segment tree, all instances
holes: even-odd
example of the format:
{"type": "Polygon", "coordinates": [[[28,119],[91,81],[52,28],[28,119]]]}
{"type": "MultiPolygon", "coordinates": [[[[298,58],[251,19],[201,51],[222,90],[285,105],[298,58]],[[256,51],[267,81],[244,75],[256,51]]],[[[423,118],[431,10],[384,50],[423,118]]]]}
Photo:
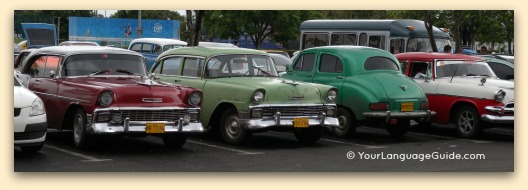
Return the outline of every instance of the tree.
{"type": "Polygon", "coordinates": [[[202,10],[193,10],[195,11],[190,10],[186,10],[186,27],[187,25],[186,31],[188,46],[198,46],[200,39],[201,35],[201,31],[202,25],[206,11],[202,10]],[[195,13],[193,17],[193,12],[195,13]]]}

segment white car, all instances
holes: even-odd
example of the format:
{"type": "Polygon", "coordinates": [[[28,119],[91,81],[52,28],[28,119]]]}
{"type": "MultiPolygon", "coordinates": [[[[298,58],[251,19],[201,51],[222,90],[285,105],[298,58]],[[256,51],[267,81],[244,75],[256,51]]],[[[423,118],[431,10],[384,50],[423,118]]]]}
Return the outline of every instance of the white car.
{"type": "Polygon", "coordinates": [[[44,104],[40,98],[22,85],[21,81],[15,76],[14,81],[14,145],[20,147],[25,152],[38,152],[42,147],[46,138],[47,122],[44,104]]]}

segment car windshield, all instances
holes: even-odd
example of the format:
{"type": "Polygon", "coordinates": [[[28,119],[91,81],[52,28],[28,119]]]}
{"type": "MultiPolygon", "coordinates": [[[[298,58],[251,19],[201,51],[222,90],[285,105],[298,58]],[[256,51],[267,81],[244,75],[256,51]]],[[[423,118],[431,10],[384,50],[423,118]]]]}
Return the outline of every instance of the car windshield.
{"type": "Polygon", "coordinates": [[[163,48],[163,52],[164,52],[171,49],[176,48],[183,47],[183,45],[165,45],[163,48]]]}
{"type": "Polygon", "coordinates": [[[14,78],[14,86],[22,86],[16,77],[15,75],[14,78]]]}
{"type": "MultiPolygon", "coordinates": [[[[408,40],[407,48],[407,52],[432,52],[432,47],[429,38],[412,38],[408,40]]],[[[449,44],[449,40],[447,39],[435,39],[436,46],[438,51],[441,52],[445,46],[449,44]]]]}
{"type": "Polygon", "coordinates": [[[238,54],[236,55],[226,55],[216,56],[210,59],[207,64],[207,74],[209,78],[224,77],[253,76],[265,76],[274,77],[278,76],[274,64],[272,60],[269,56],[263,55],[258,55],[238,54]]]}
{"type": "Polygon", "coordinates": [[[80,54],[78,55],[73,55],[68,57],[65,62],[64,73],[65,76],[82,76],[91,75],[89,76],[98,75],[130,75],[145,76],[146,74],[145,64],[142,57],[134,55],[106,54],[80,54]]]}
{"type": "Polygon", "coordinates": [[[465,76],[482,76],[497,77],[494,73],[490,68],[485,62],[467,61],[468,60],[460,61],[462,60],[454,61],[440,60],[436,62],[436,76],[439,77],[465,76]]]}

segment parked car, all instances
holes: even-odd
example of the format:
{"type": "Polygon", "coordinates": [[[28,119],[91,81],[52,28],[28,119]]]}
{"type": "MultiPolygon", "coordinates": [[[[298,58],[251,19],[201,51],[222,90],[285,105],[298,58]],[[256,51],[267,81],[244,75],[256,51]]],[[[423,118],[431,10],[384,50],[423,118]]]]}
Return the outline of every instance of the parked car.
{"type": "Polygon", "coordinates": [[[46,114],[43,101],[36,95],[24,87],[15,74],[14,81],[14,95],[13,93],[14,101],[14,145],[20,147],[25,152],[38,152],[42,147],[46,138],[47,125],[46,114]]]}
{"type": "Polygon", "coordinates": [[[337,115],[340,126],[333,131],[338,136],[342,137],[352,135],[359,125],[372,125],[385,127],[392,136],[402,136],[407,132],[410,126],[410,120],[429,120],[435,113],[429,110],[429,103],[423,91],[417,83],[402,74],[400,66],[394,56],[388,52],[380,49],[360,46],[322,46],[301,51],[287,73],[282,76],[287,79],[331,85],[338,89],[337,105],[338,105],[337,115]]]}
{"type": "Polygon", "coordinates": [[[474,137],[488,127],[504,126],[513,127],[514,119],[514,82],[511,81],[499,80],[488,65],[481,58],[458,54],[432,53],[405,53],[395,55],[402,65],[404,74],[411,77],[421,70],[426,69],[427,73],[425,77],[415,78],[415,80],[424,90],[429,101],[431,110],[436,111],[437,115],[432,122],[445,124],[450,123],[454,123],[458,134],[463,137],[469,138],[474,137]]]}
{"type": "Polygon", "coordinates": [[[98,46],[100,45],[95,42],[87,41],[64,41],[59,44],[59,46],[98,46]]]}
{"type": "Polygon", "coordinates": [[[500,79],[507,80],[514,80],[514,64],[508,61],[502,60],[504,59],[499,59],[488,57],[482,57],[484,60],[490,67],[493,71],[496,76],[500,79]]]}
{"type": "Polygon", "coordinates": [[[278,50],[261,50],[264,51],[270,54],[276,54],[285,56],[287,59],[290,59],[290,57],[288,53],[284,51],[278,50]]]}
{"type": "Polygon", "coordinates": [[[201,119],[202,123],[210,129],[219,131],[226,143],[239,144],[247,140],[251,133],[272,130],[286,130],[293,131],[297,139],[304,143],[313,143],[320,139],[323,131],[323,126],[332,127],[339,126],[335,114],[336,108],[335,101],[337,90],[330,86],[298,82],[279,78],[276,72],[274,63],[269,55],[262,51],[240,48],[217,48],[195,47],[185,47],[170,50],[159,56],[151,71],[159,80],[194,87],[202,90],[204,94],[201,119]]]}
{"type": "Polygon", "coordinates": [[[146,66],[147,70],[150,69],[158,56],[165,51],[169,50],[169,49],[182,47],[187,45],[186,42],[174,39],[160,38],[139,38],[131,41],[128,49],[142,54],[146,59],[146,66]]]}
{"type": "Polygon", "coordinates": [[[94,135],[127,135],[139,137],[150,135],[161,136],[165,145],[172,147],[181,147],[185,142],[187,132],[203,132],[203,127],[199,120],[200,106],[202,95],[201,91],[197,89],[163,83],[153,80],[146,76],[144,58],[138,53],[124,49],[96,46],[57,46],[33,50],[23,62],[24,67],[20,71],[27,79],[28,88],[37,94],[45,104],[49,127],[60,130],[73,130],[73,140],[75,145],[80,148],[86,148],[92,143],[94,135]]]}
{"type": "Polygon", "coordinates": [[[34,49],[25,49],[21,51],[19,51],[14,60],[14,67],[16,71],[19,71],[19,68],[23,65],[19,64],[22,63],[27,57],[34,49]]]}
{"type": "Polygon", "coordinates": [[[489,57],[499,59],[510,62],[510,63],[514,64],[514,56],[509,54],[486,54],[484,55],[480,55],[478,56],[485,57],[489,57]]]}
{"type": "Polygon", "coordinates": [[[277,71],[280,74],[284,74],[289,66],[292,64],[291,60],[284,56],[280,54],[276,54],[270,53],[269,54],[273,60],[277,71]]]}

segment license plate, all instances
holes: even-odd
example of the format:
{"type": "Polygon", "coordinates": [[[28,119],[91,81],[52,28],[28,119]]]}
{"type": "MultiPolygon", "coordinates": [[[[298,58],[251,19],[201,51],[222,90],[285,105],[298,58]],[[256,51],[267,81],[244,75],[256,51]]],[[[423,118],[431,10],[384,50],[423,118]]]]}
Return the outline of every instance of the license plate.
{"type": "Polygon", "coordinates": [[[294,118],[293,122],[294,126],[294,128],[307,128],[309,126],[309,122],[308,118],[294,118]]]}
{"type": "Polygon", "coordinates": [[[165,133],[165,124],[161,123],[147,123],[146,126],[146,133],[149,134],[161,133],[165,133]]]}
{"type": "Polygon", "coordinates": [[[402,102],[401,105],[401,110],[402,112],[406,112],[413,111],[414,109],[414,103],[412,102],[402,102]]]}

